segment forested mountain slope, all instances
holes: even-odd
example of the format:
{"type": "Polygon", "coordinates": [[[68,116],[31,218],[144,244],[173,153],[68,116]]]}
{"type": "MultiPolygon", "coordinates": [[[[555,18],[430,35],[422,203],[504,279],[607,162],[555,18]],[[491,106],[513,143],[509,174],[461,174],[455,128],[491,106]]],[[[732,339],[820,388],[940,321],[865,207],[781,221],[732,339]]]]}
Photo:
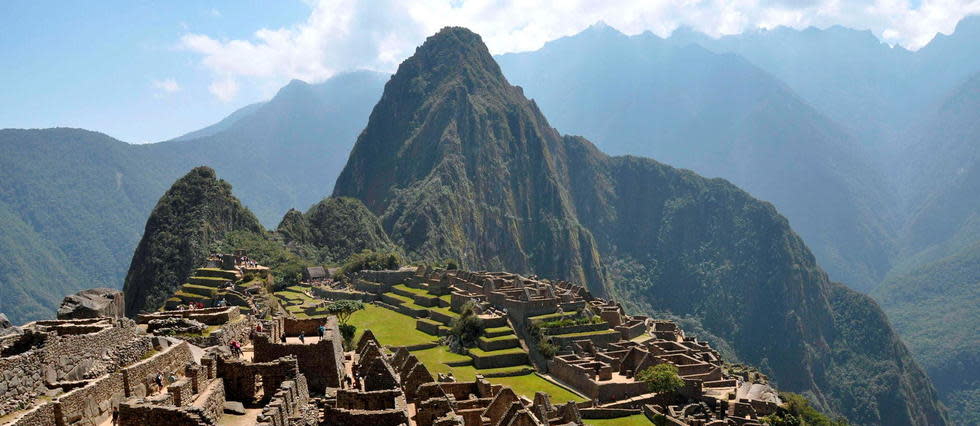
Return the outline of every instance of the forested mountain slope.
{"type": "Polygon", "coordinates": [[[197,166],[207,163],[234,185],[245,203],[254,208],[260,220],[273,227],[290,207],[309,206],[328,195],[353,142],[363,126],[387,76],[369,71],[339,75],[315,86],[296,81],[281,90],[272,100],[243,108],[218,125],[172,141],[143,145],[128,144],[98,133],[79,129],[0,129],[0,183],[0,213],[3,217],[0,238],[0,306],[15,324],[51,316],[62,297],[88,287],[121,287],[132,253],[142,233],[144,222],[166,185],[197,166]]]}
{"type": "Polygon", "coordinates": [[[806,393],[825,409],[845,414],[855,424],[946,424],[930,382],[918,368],[876,304],[868,298],[828,280],[804,244],[771,204],[759,201],[722,179],[709,179],[641,157],[608,157],[583,138],[559,135],[533,102],[526,99],[520,89],[508,83],[478,36],[462,28],[448,28],[429,38],[390,80],[335,187],[334,195],[356,197],[380,217],[386,232],[410,254],[456,257],[471,268],[500,268],[583,281],[597,294],[615,294],[641,308],[693,317],[745,361],[762,367],[782,388],[806,393]]]}
{"type": "Polygon", "coordinates": [[[697,45],[675,43],[647,33],[630,37],[600,23],[579,34],[550,42],[535,52],[502,55],[498,59],[508,79],[523,87],[558,128],[593,139],[604,152],[646,156],[711,177],[724,177],[759,198],[773,203],[789,220],[835,279],[843,280],[858,289],[867,291],[889,270],[896,222],[888,213],[897,202],[886,189],[885,179],[868,163],[857,142],[847,132],[798,97],[786,85],[737,55],[712,53],[697,45]]]}

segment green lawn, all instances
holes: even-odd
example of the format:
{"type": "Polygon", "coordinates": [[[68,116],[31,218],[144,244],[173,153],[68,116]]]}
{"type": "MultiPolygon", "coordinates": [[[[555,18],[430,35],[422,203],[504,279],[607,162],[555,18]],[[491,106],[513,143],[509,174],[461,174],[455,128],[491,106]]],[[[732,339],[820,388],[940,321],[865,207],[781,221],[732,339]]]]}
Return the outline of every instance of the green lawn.
{"type": "Polygon", "coordinates": [[[509,377],[487,378],[490,382],[507,386],[512,388],[515,392],[528,398],[533,399],[535,392],[542,391],[548,393],[551,397],[551,401],[556,404],[563,404],[569,401],[582,402],[588,400],[579,396],[565,388],[555,384],[543,378],[536,373],[526,375],[509,377]]]}
{"type": "Polygon", "coordinates": [[[365,309],[357,312],[351,316],[349,322],[357,327],[357,333],[354,341],[357,342],[364,330],[371,329],[375,336],[382,345],[397,346],[408,346],[434,342],[436,338],[420,331],[415,328],[416,320],[409,316],[371,304],[365,304],[365,309]]]}
{"type": "Polygon", "coordinates": [[[612,419],[594,419],[584,420],[585,425],[590,426],[613,426],[611,425],[620,426],[649,426],[653,424],[642,414],[637,414],[631,416],[612,419]]]}
{"type": "Polygon", "coordinates": [[[404,284],[398,284],[393,286],[393,288],[406,291],[415,294],[429,296],[431,295],[426,290],[413,288],[408,286],[404,284]]]}

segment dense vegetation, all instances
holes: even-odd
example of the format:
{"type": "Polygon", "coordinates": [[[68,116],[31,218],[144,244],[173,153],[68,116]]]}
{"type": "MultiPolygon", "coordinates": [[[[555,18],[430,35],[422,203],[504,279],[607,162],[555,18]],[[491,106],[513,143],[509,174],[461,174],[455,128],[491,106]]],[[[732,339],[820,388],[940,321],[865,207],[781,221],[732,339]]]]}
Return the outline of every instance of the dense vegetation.
{"type": "Polygon", "coordinates": [[[276,230],[294,251],[305,253],[305,257],[315,259],[321,264],[329,264],[342,262],[354,255],[367,250],[392,251],[396,249],[381,226],[377,217],[373,214],[357,199],[332,197],[323,200],[314,205],[304,214],[294,210],[287,212],[276,230]]]}
{"type": "Polygon", "coordinates": [[[980,424],[980,354],[977,350],[980,346],[980,308],[980,244],[948,258],[917,268],[905,275],[889,280],[876,289],[875,296],[889,315],[897,331],[902,334],[911,351],[931,376],[945,404],[949,407],[955,424],[980,424]]]}
{"type": "Polygon", "coordinates": [[[781,388],[808,394],[821,409],[841,413],[861,424],[944,424],[945,418],[929,382],[892,331],[883,314],[871,300],[829,281],[805,246],[775,209],[720,179],[711,180],[643,158],[606,156],[584,139],[559,135],[521,90],[508,84],[477,35],[463,29],[449,28],[428,39],[390,80],[335,187],[335,196],[355,196],[379,216],[389,236],[412,256],[459,258],[464,267],[532,272],[587,283],[594,293],[697,319],[708,332],[722,339],[742,361],[761,367],[781,388]],[[641,272],[630,279],[605,265],[634,265],[641,272]]]}
{"type": "Polygon", "coordinates": [[[788,392],[780,393],[780,397],[784,403],[784,411],[762,418],[766,423],[772,426],[847,426],[847,421],[840,419],[832,419],[813,408],[807,399],[801,395],[788,392]]]}
{"type": "Polygon", "coordinates": [[[124,286],[127,315],[134,315],[140,312],[159,308],[191,274],[192,270],[202,266],[215,243],[233,231],[263,232],[262,226],[251,212],[232,195],[230,184],[217,178],[214,170],[206,167],[198,167],[176,181],[158,202],[146,223],[144,234],[134,254],[124,286]]]}

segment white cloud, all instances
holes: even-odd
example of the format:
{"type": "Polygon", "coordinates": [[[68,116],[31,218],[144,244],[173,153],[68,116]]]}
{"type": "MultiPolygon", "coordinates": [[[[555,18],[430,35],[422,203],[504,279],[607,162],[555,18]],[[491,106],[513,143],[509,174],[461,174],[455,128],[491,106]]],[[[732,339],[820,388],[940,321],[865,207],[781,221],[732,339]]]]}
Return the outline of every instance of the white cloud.
{"type": "Polygon", "coordinates": [[[960,19],[969,14],[980,13],[980,0],[923,0],[917,8],[907,0],[634,0],[611,2],[583,0],[422,0],[410,2],[391,0],[320,0],[312,3],[311,13],[305,21],[290,27],[257,30],[251,39],[220,40],[204,34],[186,34],[181,39],[181,47],[201,55],[201,63],[214,74],[211,93],[228,91],[215,89],[216,84],[226,88],[238,78],[252,79],[259,83],[283,83],[293,78],[314,82],[323,80],[340,71],[360,68],[391,72],[429,35],[448,25],[465,26],[482,35],[492,53],[536,50],[549,40],[576,33],[600,20],[630,35],[648,31],[666,37],[677,27],[688,26],[713,36],[733,34],[756,28],[826,26],[837,25],[870,30],[886,42],[916,49],[926,44],[937,32],[950,33],[960,19]]]}
{"type": "Polygon", "coordinates": [[[227,77],[211,83],[208,88],[209,92],[223,102],[228,102],[235,98],[239,89],[237,82],[233,78],[227,77]]]}
{"type": "Polygon", "coordinates": [[[219,9],[213,8],[211,10],[210,8],[209,14],[213,17],[222,17],[222,14],[219,9]]]}
{"type": "Polygon", "coordinates": [[[177,81],[173,78],[168,78],[161,80],[152,80],[151,85],[154,89],[158,91],[158,94],[169,94],[174,93],[181,90],[181,88],[177,81]]]}

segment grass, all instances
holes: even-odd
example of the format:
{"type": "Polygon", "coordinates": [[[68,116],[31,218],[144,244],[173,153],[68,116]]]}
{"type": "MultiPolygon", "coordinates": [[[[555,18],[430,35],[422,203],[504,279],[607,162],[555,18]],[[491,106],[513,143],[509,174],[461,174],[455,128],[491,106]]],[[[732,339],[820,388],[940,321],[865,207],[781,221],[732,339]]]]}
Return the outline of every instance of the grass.
{"type": "Polygon", "coordinates": [[[415,294],[419,295],[428,296],[432,296],[426,290],[413,288],[408,286],[404,284],[399,284],[392,286],[394,288],[415,294]]]}
{"type": "Polygon", "coordinates": [[[606,330],[602,331],[593,331],[576,333],[556,335],[552,335],[551,337],[557,337],[561,338],[585,336],[602,335],[617,333],[618,335],[619,331],[615,330],[606,330]]]}
{"type": "Polygon", "coordinates": [[[498,355],[502,355],[518,353],[526,353],[521,347],[498,350],[494,351],[485,351],[477,347],[468,349],[469,352],[475,356],[484,357],[488,357],[498,355]]]}
{"type": "Polygon", "coordinates": [[[520,376],[492,378],[487,379],[492,383],[499,384],[510,387],[517,393],[533,400],[535,392],[542,391],[548,393],[551,397],[552,402],[558,404],[562,404],[569,401],[582,402],[588,400],[563,387],[547,380],[535,373],[520,376]]]}
{"type": "Polygon", "coordinates": [[[429,343],[435,341],[435,337],[415,329],[416,319],[406,315],[371,304],[366,304],[365,309],[357,312],[352,315],[349,323],[357,327],[357,333],[355,337],[355,342],[359,339],[364,330],[370,329],[381,344],[391,346],[408,346],[429,343]]]}
{"type": "Polygon", "coordinates": [[[586,426],[613,426],[611,425],[620,426],[649,426],[653,424],[642,414],[637,414],[635,415],[612,419],[595,419],[583,420],[586,426]]]}

